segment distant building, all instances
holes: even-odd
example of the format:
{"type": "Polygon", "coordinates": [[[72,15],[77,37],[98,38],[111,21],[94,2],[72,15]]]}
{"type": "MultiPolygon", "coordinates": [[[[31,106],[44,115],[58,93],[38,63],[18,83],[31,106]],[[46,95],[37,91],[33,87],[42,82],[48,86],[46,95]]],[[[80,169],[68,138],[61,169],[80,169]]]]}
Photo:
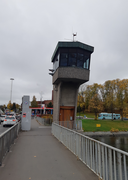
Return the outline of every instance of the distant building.
{"type": "Polygon", "coordinates": [[[37,101],[38,105],[38,107],[41,107],[41,103],[43,106],[44,104],[46,108],[47,106],[50,102],[53,104],[53,100],[43,100],[45,101],[40,102],[42,101],[37,101]]]}
{"type": "Polygon", "coordinates": [[[53,114],[53,108],[50,108],[46,106],[50,103],[54,104],[53,103],[53,90],[52,93],[52,100],[37,101],[38,105],[38,107],[31,107],[32,111],[32,115],[36,115],[39,116],[43,114],[53,114]]]}

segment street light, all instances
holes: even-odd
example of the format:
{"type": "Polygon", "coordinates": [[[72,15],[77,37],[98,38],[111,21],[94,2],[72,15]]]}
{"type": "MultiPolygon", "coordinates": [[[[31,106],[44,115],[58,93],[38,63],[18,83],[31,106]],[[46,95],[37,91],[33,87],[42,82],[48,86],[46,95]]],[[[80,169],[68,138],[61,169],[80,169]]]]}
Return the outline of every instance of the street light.
{"type": "Polygon", "coordinates": [[[12,95],[12,87],[14,78],[10,78],[11,82],[11,88],[10,99],[10,103],[11,105],[12,95]]]}

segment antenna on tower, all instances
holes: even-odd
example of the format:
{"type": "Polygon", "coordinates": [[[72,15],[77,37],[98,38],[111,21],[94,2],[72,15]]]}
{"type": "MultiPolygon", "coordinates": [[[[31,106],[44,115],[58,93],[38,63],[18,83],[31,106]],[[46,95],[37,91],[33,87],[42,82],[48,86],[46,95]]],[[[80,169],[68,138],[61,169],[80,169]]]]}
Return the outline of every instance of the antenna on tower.
{"type": "Polygon", "coordinates": [[[77,36],[77,33],[73,33],[73,43],[74,41],[74,37],[77,36]]]}

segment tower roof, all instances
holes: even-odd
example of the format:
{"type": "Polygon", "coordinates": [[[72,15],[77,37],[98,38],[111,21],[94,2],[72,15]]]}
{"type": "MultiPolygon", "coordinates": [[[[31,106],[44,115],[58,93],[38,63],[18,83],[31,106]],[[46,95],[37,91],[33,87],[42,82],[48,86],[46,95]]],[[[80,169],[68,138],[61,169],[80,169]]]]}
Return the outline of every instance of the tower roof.
{"type": "Polygon", "coordinates": [[[53,62],[54,59],[56,54],[60,47],[61,48],[79,48],[90,52],[91,54],[94,50],[94,47],[88,45],[77,41],[68,42],[64,41],[64,42],[61,41],[59,42],[58,43],[52,56],[51,61],[53,62]]]}

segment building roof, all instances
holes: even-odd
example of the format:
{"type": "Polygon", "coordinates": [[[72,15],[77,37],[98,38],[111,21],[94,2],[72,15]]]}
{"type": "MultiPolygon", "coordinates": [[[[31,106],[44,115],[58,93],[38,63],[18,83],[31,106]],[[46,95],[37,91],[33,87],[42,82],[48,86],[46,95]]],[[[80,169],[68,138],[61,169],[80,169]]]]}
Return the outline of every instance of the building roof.
{"type": "Polygon", "coordinates": [[[53,108],[45,107],[46,108],[42,107],[43,108],[39,107],[30,107],[30,109],[44,109],[48,110],[49,109],[53,110],[53,108]]]}
{"type": "Polygon", "coordinates": [[[64,41],[66,42],[58,42],[58,43],[52,56],[51,61],[53,62],[54,59],[57,52],[59,48],[80,48],[84,50],[89,51],[92,53],[94,51],[94,47],[91,46],[77,41],[68,42],[64,41]]]}

